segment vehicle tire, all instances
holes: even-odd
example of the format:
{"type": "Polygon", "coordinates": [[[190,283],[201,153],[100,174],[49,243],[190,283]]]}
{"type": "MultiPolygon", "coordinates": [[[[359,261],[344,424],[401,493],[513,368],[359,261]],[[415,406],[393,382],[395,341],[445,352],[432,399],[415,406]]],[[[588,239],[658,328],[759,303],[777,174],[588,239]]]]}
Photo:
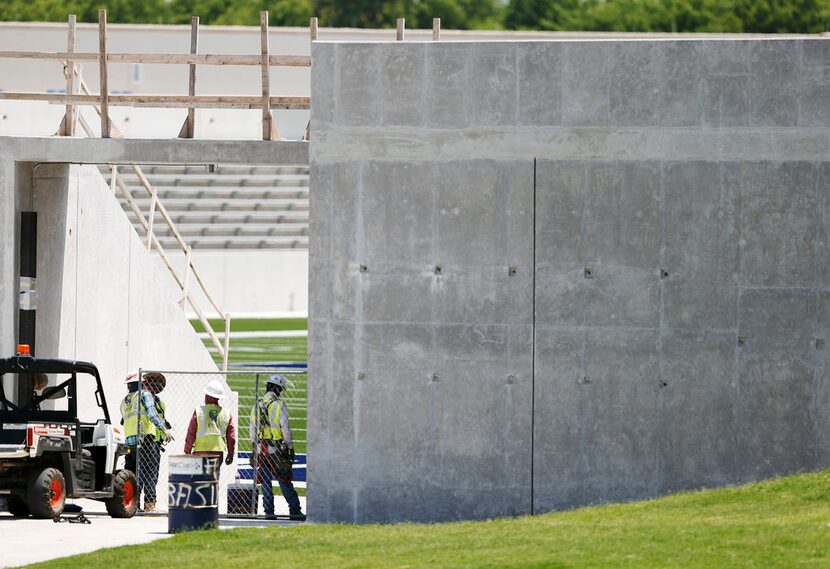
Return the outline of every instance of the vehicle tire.
{"type": "Polygon", "coordinates": [[[131,470],[119,470],[115,477],[113,485],[113,496],[105,501],[107,511],[112,518],[132,518],[138,509],[138,501],[137,482],[135,476],[131,470]]]}
{"type": "Polygon", "coordinates": [[[29,509],[26,503],[23,499],[15,497],[8,497],[7,500],[7,507],[8,511],[12,516],[17,517],[26,517],[30,515],[29,509]]]}
{"type": "Polygon", "coordinates": [[[28,498],[27,505],[32,515],[38,518],[54,518],[60,516],[63,511],[66,497],[66,486],[64,477],[60,470],[52,467],[33,472],[29,479],[28,488],[28,498]]]}

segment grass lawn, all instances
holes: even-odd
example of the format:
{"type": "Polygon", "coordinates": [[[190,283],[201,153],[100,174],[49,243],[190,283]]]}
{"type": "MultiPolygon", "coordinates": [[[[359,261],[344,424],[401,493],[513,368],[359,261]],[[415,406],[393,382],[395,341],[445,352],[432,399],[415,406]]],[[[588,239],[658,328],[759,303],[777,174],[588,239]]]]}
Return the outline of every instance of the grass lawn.
{"type": "Polygon", "coordinates": [[[589,508],[534,517],[475,522],[423,525],[410,524],[361,526],[341,525],[308,525],[291,528],[240,529],[190,533],[145,545],[115,548],[38,565],[45,567],[76,567],[95,568],[165,566],[172,567],[218,566],[247,568],[264,566],[270,554],[279,567],[345,567],[349,568],[446,567],[825,567],[830,566],[830,470],[817,473],[789,477],[741,487],[679,494],[655,500],[589,508]]]}

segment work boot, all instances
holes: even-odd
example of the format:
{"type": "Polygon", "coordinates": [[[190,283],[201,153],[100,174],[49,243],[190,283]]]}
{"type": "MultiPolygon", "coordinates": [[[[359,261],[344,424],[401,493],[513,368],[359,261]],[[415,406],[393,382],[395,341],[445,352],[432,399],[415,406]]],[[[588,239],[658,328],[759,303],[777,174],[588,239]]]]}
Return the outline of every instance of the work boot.
{"type": "Polygon", "coordinates": [[[152,502],[148,501],[144,503],[144,512],[155,512],[156,510],[156,502],[152,502]]]}

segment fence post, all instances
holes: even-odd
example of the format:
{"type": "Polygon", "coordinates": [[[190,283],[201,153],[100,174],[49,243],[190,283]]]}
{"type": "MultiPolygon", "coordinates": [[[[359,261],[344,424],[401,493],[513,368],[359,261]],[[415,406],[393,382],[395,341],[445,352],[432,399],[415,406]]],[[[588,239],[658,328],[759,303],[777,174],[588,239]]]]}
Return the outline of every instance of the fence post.
{"type": "Polygon", "coordinates": [[[101,114],[101,138],[110,138],[111,129],[108,111],[108,92],[106,32],[107,18],[107,13],[105,9],[99,9],[99,58],[100,80],[101,114]]]}
{"type": "MultiPolygon", "coordinates": [[[[317,41],[318,37],[318,17],[311,17],[310,20],[309,30],[310,42],[317,41]]],[[[310,140],[310,119],[309,121],[303,135],[303,140],[307,141],[310,140]]]]}
{"type": "MultiPolygon", "coordinates": [[[[69,103],[66,107],[64,128],[63,135],[73,137],[75,134],[75,121],[74,116],[76,109],[74,104],[69,103]]],[[[75,47],[76,15],[72,14],[68,18],[68,36],[67,49],[68,53],[74,53],[75,47]]],[[[75,64],[74,60],[67,60],[67,84],[66,91],[68,97],[74,95],[75,64]]]]}
{"type": "Polygon", "coordinates": [[[252,463],[254,466],[253,477],[252,508],[251,510],[255,516],[257,512],[258,494],[258,487],[257,483],[259,470],[259,434],[260,430],[259,419],[259,393],[260,375],[258,372],[255,377],[255,390],[254,405],[252,413],[254,417],[254,436],[252,439],[252,463]]]}
{"type": "Polygon", "coordinates": [[[433,33],[432,37],[433,41],[440,41],[441,23],[441,18],[433,18],[433,33]]]}
{"type": "Polygon", "coordinates": [[[270,73],[269,50],[268,21],[268,11],[261,11],[261,67],[262,89],[262,134],[263,140],[274,140],[274,129],[270,105],[270,73]]]}
{"type": "Polygon", "coordinates": [[[405,18],[397,18],[397,34],[396,41],[404,41],[405,23],[405,18]]]}
{"type": "MultiPolygon", "coordinates": [[[[195,107],[189,107],[185,124],[183,126],[179,135],[180,138],[194,138],[195,134],[195,107]]],[[[198,51],[199,16],[193,16],[191,22],[191,46],[190,53],[195,55],[198,51]]],[[[189,82],[188,93],[190,97],[195,96],[196,74],[196,64],[189,64],[189,82]]]]}
{"type": "MultiPolygon", "coordinates": [[[[135,394],[138,398],[138,421],[136,433],[135,450],[135,466],[136,472],[134,472],[136,479],[136,487],[135,498],[138,502],[139,508],[141,504],[141,496],[143,488],[139,482],[142,478],[140,473],[141,471],[141,444],[143,436],[142,429],[142,423],[141,419],[143,406],[141,401],[143,384],[143,370],[139,368],[137,377],[138,385],[135,394]]],[[[129,391],[129,384],[127,388],[129,391]]]]}

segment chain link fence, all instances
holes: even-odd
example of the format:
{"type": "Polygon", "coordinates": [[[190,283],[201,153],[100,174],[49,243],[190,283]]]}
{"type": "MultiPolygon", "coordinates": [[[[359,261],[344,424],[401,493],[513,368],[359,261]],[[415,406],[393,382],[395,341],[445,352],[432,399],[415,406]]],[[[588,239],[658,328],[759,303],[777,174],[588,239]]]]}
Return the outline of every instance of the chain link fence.
{"type": "MultiPolygon", "coordinates": [[[[305,369],[287,368],[254,368],[256,369],[206,373],[197,372],[139,370],[144,380],[142,386],[154,399],[154,409],[172,437],[169,441],[153,425],[153,411],[148,412],[143,405],[139,405],[139,435],[125,461],[126,468],[133,469],[138,479],[140,506],[144,511],[165,513],[168,508],[168,456],[184,453],[189,426],[197,408],[204,404],[204,389],[211,380],[220,380],[226,393],[218,404],[229,413],[237,439],[230,464],[222,463],[219,478],[219,515],[245,517],[264,516],[261,480],[264,474],[270,477],[270,473],[263,471],[270,463],[267,456],[260,456],[267,447],[260,442],[259,413],[252,413],[265,393],[265,382],[271,374],[280,373],[289,379],[290,385],[280,396],[288,410],[296,458],[288,476],[300,496],[300,502],[305,512],[307,400],[307,375],[305,369]],[[164,386],[154,395],[153,383],[164,386]],[[157,374],[165,379],[159,382],[157,374]]],[[[271,485],[275,497],[276,515],[287,515],[289,510],[276,478],[271,485]]]]}

